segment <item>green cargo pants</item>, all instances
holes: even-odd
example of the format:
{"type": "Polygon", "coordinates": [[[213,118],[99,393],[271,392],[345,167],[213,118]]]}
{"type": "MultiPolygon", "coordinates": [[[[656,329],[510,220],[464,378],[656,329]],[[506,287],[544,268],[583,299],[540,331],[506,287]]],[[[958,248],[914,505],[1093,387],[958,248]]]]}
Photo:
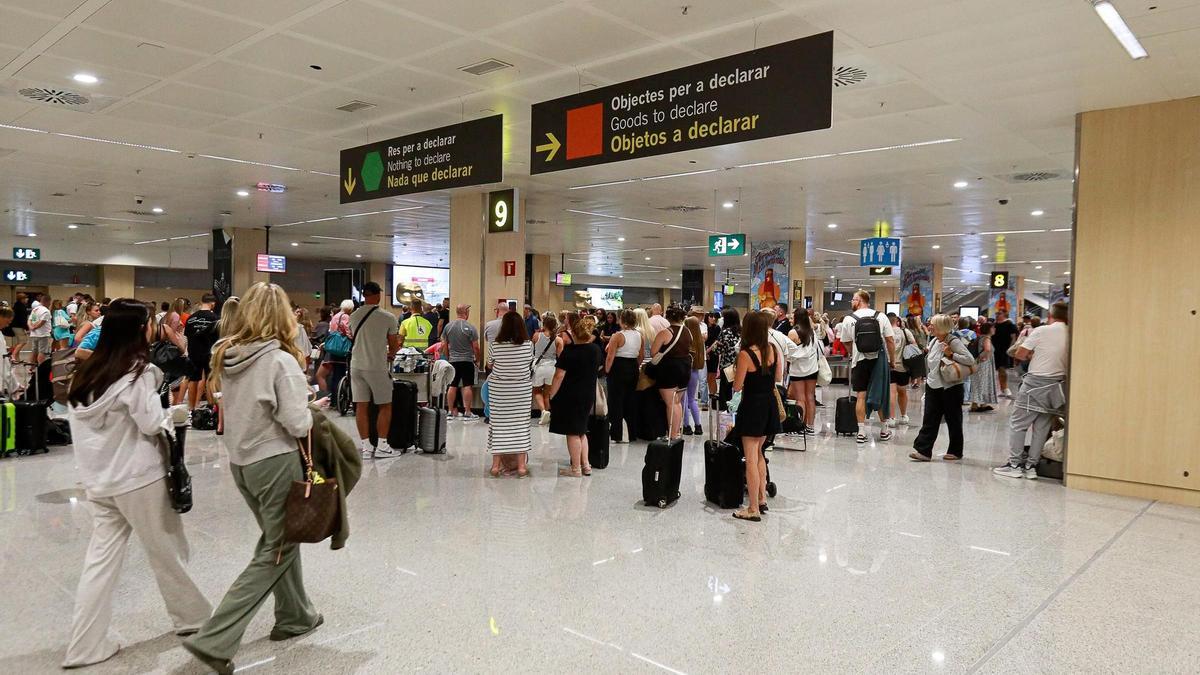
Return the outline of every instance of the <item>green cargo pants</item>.
{"type": "Polygon", "coordinates": [[[243,466],[231,465],[234,481],[256,519],[262,532],[250,563],[235,581],[209,620],[186,643],[200,652],[222,659],[231,659],[239,648],[245,629],[267,596],[273,594],[275,599],[275,629],[289,633],[302,633],[313,627],[319,616],[306,594],[303,585],[299,545],[283,543],[286,497],[293,481],[301,480],[303,475],[297,453],[288,453],[243,466]]]}

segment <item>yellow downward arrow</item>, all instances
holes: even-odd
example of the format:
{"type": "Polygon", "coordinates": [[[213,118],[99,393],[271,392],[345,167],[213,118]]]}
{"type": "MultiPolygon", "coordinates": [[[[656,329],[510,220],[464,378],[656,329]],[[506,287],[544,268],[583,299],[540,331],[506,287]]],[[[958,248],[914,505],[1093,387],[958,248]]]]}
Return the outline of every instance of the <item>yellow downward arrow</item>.
{"type": "Polygon", "coordinates": [[[548,162],[553,159],[560,148],[561,144],[554,134],[547,131],[546,136],[549,142],[536,146],[536,152],[544,152],[549,151],[549,153],[544,160],[548,162]]]}
{"type": "Polygon", "coordinates": [[[348,166],[347,173],[347,178],[343,182],[343,186],[345,189],[348,196],[353,193],[357,183],[352,174],[352,168],[348,166]]]}

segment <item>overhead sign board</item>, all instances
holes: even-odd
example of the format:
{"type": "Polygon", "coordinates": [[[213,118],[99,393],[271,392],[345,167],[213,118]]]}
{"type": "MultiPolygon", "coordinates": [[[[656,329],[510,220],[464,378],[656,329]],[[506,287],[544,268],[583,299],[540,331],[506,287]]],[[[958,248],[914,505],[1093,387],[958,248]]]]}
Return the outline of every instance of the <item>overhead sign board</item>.
{"type": "Polygon", "coordinates": [[[994,271],[990,274],[989,287],[993,289],[1009,289],[1009,273],[1006,271],[994,271]]]}
{"type": "Polygon", "coordinates": [[[900,238],[871,238],[862,240],[860,247],[860,267],[878,267],[885,266],[892,267],[900,265],[901,242],[900,238]]]}
{"type": "Polygon", "coordinates": [[[728,235],[710,235],[709,240],[708,253],[709,257],[742,256],[746,251],[746,234],[730,234],[728,235]]]}
{"type": "Polygon", "coordinates": [[[517,193],[515,187],[510,189],[493,191],[489,193],[488,202],[488,233],[502,233],[519,231],[517,193]]]}
{"type": "Polygon", "coordinates": [[[10,269],[8,270],[4,270],[3,276],[4,280],[11,284],[16,283],[28,282],[31,278],[28,270],[10,269]]]}
{"type": "Polygon", "coordinates": [[[891,276],[893,273],[893,267],[870,267],[869,270],[869,276],[891,276]]]}
{"type": "Polygon", "coordinates": [[[275,273],[281,274],[286,273],[286,257],[282,256],[265,254],[257,254],[256,269],[258,272],[275,273]]]}
{"type": "Polygon", "coordinates": [[[345,204],[381,198],[498,182],[502,182],[502,114],[342,150],[340,154],[340,203],[345,204]]]}
{"type": "Polygon", "coordinates": [[[570,286],[572,283],[572,273],[558,272],[556,275],[556,285],[561,286],[570,286]]]}
{"type": "Polygon", "coordinates": [[[22,247],[14,247],[12,257],[17,260],[36,261],[41,259],[41,254],[40,249],[36,248],[22,247]]]}
{"type": "Polygon", "coordinates": [[[831,119],[833,32],[827,32],[535,104],[531,113],[531,174],[537,174],[830,128],[831,119]]]}
{"type": "Polygon", "coordinates": [[[736,292],[735,284],[723,284],[723,291],[726,297],[732,295],[736,292]]]}

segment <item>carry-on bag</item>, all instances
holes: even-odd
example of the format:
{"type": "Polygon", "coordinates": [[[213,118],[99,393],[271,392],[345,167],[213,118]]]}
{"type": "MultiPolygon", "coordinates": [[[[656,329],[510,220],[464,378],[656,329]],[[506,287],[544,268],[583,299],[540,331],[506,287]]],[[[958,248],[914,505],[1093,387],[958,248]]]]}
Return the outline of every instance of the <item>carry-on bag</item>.
{"type": "Polygon", "coordinates": [[[673,425],[674,405],[672,405],[669,416],[667,437],[651,441],[647,447],[642,475],[643,500],[645,504],[665,508],[679,499],[680,495],[679,489],[681,477],[683,448],[684,442],[682,438],[671,438],[669,434],[673,425]]]}
{"type": "Polygon", "coordinates": [[[418,447],[424,454],[441,454],[446,452],[446,446],[448,413],[442,406],[441,397],[436,398],[431,397],[430,406],[420,408],[418,415],[418,447]]]}
{"type": "Polygon", "coordinates": [[[47,439],[48,403],[41,401],[14,401],[16,422],[14,443],[17,454],[26,455],[48,452],[47,439]]]}
{"type": "Polygon", "coordinates": [[[589,415],[587,436],[588,448],[588,455],[590,466],[595,469],[605,469],[609,465],[610,455],[610,427],[607,417],[597,414],[589,415]]]}
{"type": "MultiPolygon", "coordinates": [[[[405,451],[417,445],[418,437],[418,389],[416,383],[405,380],[393,381],[391,419],[387,439],[388,443],[393,449],[405,451]]],[[[370,441],[375,446],[378,442],[377,427],[378,407],[372,403],[369,407],[368,415],[370,431],[369,435],[370,441]]]]}
{"type": "Polygon", "coordinates": [[[717,396],[713,396],[709,411],[710,438],[705,441],[704,450],[705,477],[704,492],[706,500],[722,509],[735,509],[742,506],[745,480],[744,456],[741,450],[722,440],[720,426],[717,396]]]}

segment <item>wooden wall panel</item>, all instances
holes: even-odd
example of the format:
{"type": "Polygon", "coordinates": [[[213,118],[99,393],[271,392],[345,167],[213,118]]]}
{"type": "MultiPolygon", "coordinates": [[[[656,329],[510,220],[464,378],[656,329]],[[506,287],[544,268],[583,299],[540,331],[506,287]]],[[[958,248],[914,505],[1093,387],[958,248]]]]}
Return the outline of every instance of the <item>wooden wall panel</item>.
{"type": "Polygon", "coordinates": [[[1139,106],[1083,113],[1079,117],[1077,215],[1072,282],[1072,353],[1069,412],[1068,485],[1191,503],[1200,488],[1200,415],[1195,411],[1200,392],[1200,279],[1194,270],[1200,251],[1200,97],[1139,106]]]}

